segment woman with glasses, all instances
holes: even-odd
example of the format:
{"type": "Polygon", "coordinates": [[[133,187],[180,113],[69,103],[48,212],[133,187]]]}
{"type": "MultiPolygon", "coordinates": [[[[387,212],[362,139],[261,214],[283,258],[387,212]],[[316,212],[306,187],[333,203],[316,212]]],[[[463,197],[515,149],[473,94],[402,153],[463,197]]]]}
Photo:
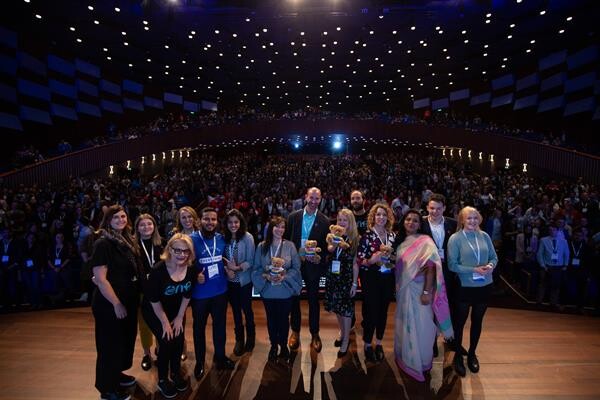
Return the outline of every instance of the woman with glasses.
{"type": "Polygon", "coordinates": [[[189,236],[177,232],[168,242],[161,256],[161,261],[155,264],[145,285],[142,313],[146,322],[155,336],[159,346],[157,363],[158,371],[158,389],[165,398],[173,398],[180,392],[187,391],[188,383],[181,374],[181,356],[183,349],[183,333],[185,326],[185,313],[190,301],[193,286],[197,278],[197,272],[191,266],[195,259],[192,241],[189,236]]]}

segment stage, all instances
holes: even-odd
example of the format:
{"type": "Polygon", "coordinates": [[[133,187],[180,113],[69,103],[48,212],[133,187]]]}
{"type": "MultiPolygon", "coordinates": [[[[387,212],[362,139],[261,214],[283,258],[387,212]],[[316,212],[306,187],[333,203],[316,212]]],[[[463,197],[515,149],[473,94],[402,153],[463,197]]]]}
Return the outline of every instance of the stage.
{"type": "MultiPolygon", "coordinates": [[[[468,372],[465,378],[459,378],[451,368],[452,353],[443,354],[443,345],[440,340],[440,356],[435,359],[430,381],[419,383],[398,371],[393,359],[393,315],[395,304],[391,304],[384,346],[386,360],[378,364],[365,364],[359,322],[351,338],[351,352],[343,359],[336,359],[337,349],[332,345],[337,333],[335,316],[325,312],[321,313],[321,335],[324,350],[319,354],[309,351],[310,338],[307,326],[307,303],[303,301],[303,329],[301,333],[301,351],[293,355],[290,364],[267,363],[268,343],[264,308],[258,299],[253,303],[257,322],[257,344],[253,353],[237,358],[231,354],[234,342],[232,317],[228,316],[227,352],[237,364],[235,370],[223,372],[209,369],[200,382],[190,377],[191,387],[177,399],[381,399],[600,399],[600,319],[591,317],[495,308],[489,308],[484,321],[484,328],[478,351],[481,368],[479,375],[468,372]]],[[[93,321],[90,308],[79,308],[0,315],[0,400],[35,400],[56,399],[67,400],[98,399],[99,395],[94,387],[95,352],[93,321]]],[[[128,372],[138,378],[138,384],[131,392],[136,400],[163,399],[156,391],[156,367],[147,372],[139,367],[142,353],[138,338],[133,368],[128,372]]],[[[189,358],[182,365],[189,376],[194,365],[190,309],[188,312],[188,324],[186,328],[189,358]]],[[[208,341],[207,360],[212,360],[212,342],[208,341]]],[[[360,322],[360,302],[356,302],[360,322]]]]}

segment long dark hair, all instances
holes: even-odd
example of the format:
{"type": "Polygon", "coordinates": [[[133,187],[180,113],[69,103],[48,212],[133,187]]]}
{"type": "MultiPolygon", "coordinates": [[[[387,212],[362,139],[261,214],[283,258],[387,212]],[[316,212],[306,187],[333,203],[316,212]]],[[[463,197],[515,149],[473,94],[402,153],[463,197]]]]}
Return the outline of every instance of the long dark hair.
{"type": "Polygon", "coordinates": [[[263,242],[263,246],[262,251],[264,257],[268,252],[270,247],[273,242],[273,228],[282,223],[287,224],[286,219],[280,216],[275,216],[269,221],[269,225],[265,239],[263,242]]]}
{"type": "Polygon", "coordinates": [[[236,237],[238,241],[246,234],[247,230],[247,223],[243,215],[239,210],[235,209],[231,209],[227,214],[224,223],[225,227],[224,228],[224,236],[226,243],[230,243],[232,238],[232,234],[227,226],[230,217],[236,217],[240,221],[240,225],[238,230],[236,233],[236,237]]]}
{"type": "MultiPolygon", "coordinates": [[[[116,204],[108,207],[104,213],[102,220],[99,226],[99,230],[97,234],[102,230],[106,231],[112,234],[118,233],[112,228],[111,223],[113,216],[117,213],[122,211],[126,213],[125,208],[118,204],[116,204]]],[[[124,239],[132,248],[136,256],[140,255],[139,254],[139,248],[137,242],[134,237],[132,228],[131,221],[127,214],[127,223],[126,225],[120,234],[124,239]]]]}
{"type": "Polygon", "coordinates": [[[422,223],[423,223],[421,214],[418,210],[414,209],[409,209],[403,216],[400,222],[399,231],[397,235],[393,244],[393,248],[395,249],[406,239],[407,235],[406,231],[404,227],[404,223],[408,215],[412,214],[416,215],[419,221],[419,227],[418,232],[421,233],[422,231],[422,223]]]}

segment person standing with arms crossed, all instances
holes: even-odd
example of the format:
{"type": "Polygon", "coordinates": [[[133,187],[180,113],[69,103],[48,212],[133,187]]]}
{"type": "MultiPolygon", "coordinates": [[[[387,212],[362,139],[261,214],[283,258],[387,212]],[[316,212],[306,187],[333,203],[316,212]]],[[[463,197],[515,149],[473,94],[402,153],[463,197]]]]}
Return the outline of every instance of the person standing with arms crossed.
{"type": "MultiPolygon", "coordinates": [[[[294,243],[299,252],[304,248],[307,240],[317,240],[317,246],[323,249],[326,248],[326,236],[328,232],[329,224],[328,218],[318,210],[321,199],[321,191],[316,187],[312,187],[307,190],[305,198],[306,205],[303,209],[292,212],[289,216],[284,237],[294,243]]],[[[320,306],[318,296],[320,278],[324,275],[324,259],[316,255],[301,256],[301,273],[306,286],[309,306],[309,326],[312,337],[311,345],[317,353],[323,348],[319,333],[320,306]]],[[[299,296],[293,296],[290,323],[292,331],[288,343],[291,350],[297,350],[300,345],[301,310],[300,309],[299,296]]]]}

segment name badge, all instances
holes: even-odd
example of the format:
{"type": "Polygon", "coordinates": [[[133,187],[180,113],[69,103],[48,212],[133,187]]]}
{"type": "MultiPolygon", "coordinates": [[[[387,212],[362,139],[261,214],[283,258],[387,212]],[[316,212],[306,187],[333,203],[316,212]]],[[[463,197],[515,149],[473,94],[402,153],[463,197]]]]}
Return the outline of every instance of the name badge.
{"type": "Polygon", "coordinates": [[[445,259],[445,253],[443,248],[439,248],[438,251],[438,253],[442,261],[445,259]]]}
{"type": "Polygon", "coordinates": [[[587,211],[587,208],[583,208],[582,211],[582,213],[587,213],[588,209],[587,211]]]}
{"type": "Polygon", "coordinates": [[[43,229],[47,228],[47,223],[45,222],[44,221],[41,225],[41,226],[43,229]]]}
{"type": "Polygon", "coordinates": [[[580,265],[580,261],[579,258],[573,258],[572,261],[572,266],[578,266],[580,265]]]}
{"type": "Polygon", "coordinates": [[[3,255],[2,258],[2,262],[4,263],[8,263],[9,261],[9,256],[7,255],[3,255]]]}
{"type": "Polygon", "coordinates": [[[54,261],[54,266],[61,266],[62,262],[63,261],[59,258],[56,258],[54,261]]]}
{"type": "Polygon", "coordinates": [[[474,281],[485,281],[485,276],[479,273],[475,272],[472,275],[473,282],[474,281]]]}
{"type": "Polygon", "coordinates": [[[384,265],[382,265],[379,270],[380,273],[385,274],[389,274],[393,271],[392,270],[391,268],[388,268],[384,265]]]}
{"type": "Polygon", "coordinates": [[[332,263],[331,268],[331,272],[335,274],[339,274],[340,272],[341,266],[341,262],[338,260],[333,260],[332,263]]]}
{"type": "Polygon", "coordinates": [[[211,279],[219,274],[218,264],[212,264],[207,267],[208,269],[208,278],[211,279]]]}
{"type": "Polygon", "coordinates": [[[551,261],[553,262],[557,262],[558,260],[558,253],[552,253],[551,257],[551,261]]]}
{"type": "Polygon", "coordinates": [[[32,260],[31,259],[27,259],[29,260],[26,260],[26,267],[30,268],[34,266],[34,264],[32,260]]]}

